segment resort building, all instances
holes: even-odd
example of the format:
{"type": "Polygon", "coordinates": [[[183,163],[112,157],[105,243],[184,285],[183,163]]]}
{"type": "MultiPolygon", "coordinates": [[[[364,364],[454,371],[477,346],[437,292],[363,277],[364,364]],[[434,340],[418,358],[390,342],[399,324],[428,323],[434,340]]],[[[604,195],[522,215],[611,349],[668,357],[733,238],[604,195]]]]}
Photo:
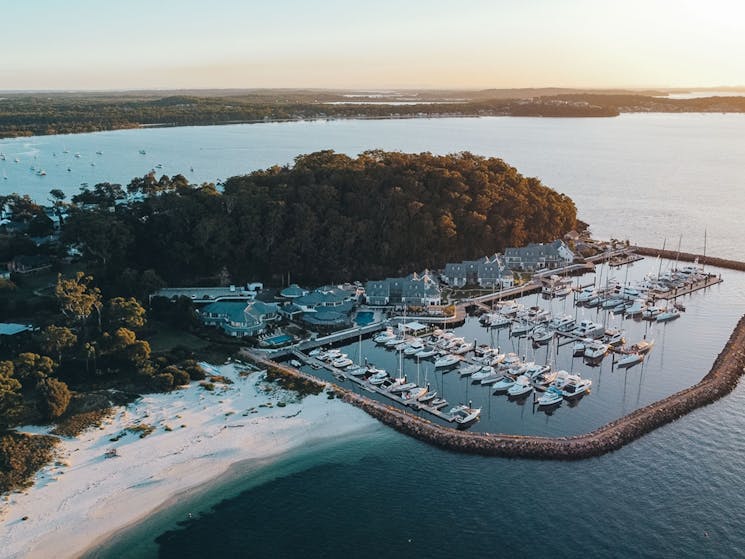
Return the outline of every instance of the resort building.
{"type": "Polygon", "coordinates": [[[278,304],[255,301],[248,304],[238,301],[220,301],[211,303],[200,310],[198,314],[205,325],[219,327],[228,335],[235,337],[255,336],[264,332],[270,323],[278,319],[278,304]]]}
{"type": "Polygon", "coordinates": [[[524,247],[506,248],[504,258],[507,267],[512,270],[533,272],[538,270],[558,268],[572,263],[575,257],[573,253],[564,242],[560,240],[553,241],[555,242],[544,244],[531,244],[524,247]]]}
{"type": "Polygon", "coordinates": [[[150,297],[164,297],[171,300],[175,300],[182,296],[192,300],[195,303],[208,303],[216,301],[252,301],[255,299],[257,292],[263,288],[263,284],[259,283],[252,283],[245,286],[239,286],[233,285],[222,287],[200,287],[178,288],[163,288],[150,297]]]}
{"type": "Polygon", "coordinates": [[[462,287],[469,285],[497,289],[512,287],[514,283],[514,277],[511,270],[507,268],[499,255],[495,254],[491,257],[487,256],[479,260],[465,261],[458,263],[448,263],[445,267],[442,276],[443,281],[453,287],[462,287]]]}
{"type": "Polygon", "coordinates": [[[426,307],[431,306],[439,306],[441,302],[441,292],[438,284],[426,270],[422,275],[414,274],[400,278],[388,278],[384,280],[368,281],[365,288],[367,303],[373,306],[386,306],[399,304],[426,307]]]}

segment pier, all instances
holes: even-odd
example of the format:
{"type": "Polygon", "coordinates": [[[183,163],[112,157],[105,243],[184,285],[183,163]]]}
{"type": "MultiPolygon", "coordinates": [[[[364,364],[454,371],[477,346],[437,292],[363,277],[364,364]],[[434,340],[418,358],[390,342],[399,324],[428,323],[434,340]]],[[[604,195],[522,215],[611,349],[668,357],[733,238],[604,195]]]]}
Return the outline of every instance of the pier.
{"type": "Polygon", "coordinates": [[[296,351],[302,351],[311,350],[317,347],[341,343],[351,339],[369,336],[383,329],[387,325],[383,322],[376,322],[365,326],[348,329],[340,331],[324,336],[311,339],[283,348],[269,352],[272,358],[276,358],[280,359],[288,356],[296,351]]]}

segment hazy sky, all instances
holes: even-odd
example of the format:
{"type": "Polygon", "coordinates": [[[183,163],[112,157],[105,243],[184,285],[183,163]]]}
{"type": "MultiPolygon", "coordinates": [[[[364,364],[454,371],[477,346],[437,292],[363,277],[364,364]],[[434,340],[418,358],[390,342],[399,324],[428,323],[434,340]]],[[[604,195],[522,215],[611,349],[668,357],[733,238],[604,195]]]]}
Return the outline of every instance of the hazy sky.
{"type": "Polygon", "coordinates": [[[745,1],[741,0],[381,0],[200,0],[0,0],[0,89],[218,88],[223,87],[326,87],[337,88],[434,87],[458,88],[564,86],[591,87],[745,85],[745,1]]]}

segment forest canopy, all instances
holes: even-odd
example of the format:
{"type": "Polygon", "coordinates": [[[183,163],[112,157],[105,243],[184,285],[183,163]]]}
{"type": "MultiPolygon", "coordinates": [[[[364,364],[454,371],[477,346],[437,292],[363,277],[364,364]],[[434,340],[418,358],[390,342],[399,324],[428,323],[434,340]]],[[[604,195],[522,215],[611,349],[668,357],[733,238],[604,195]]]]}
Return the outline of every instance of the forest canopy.
{"type": "Polygon", "coordinates": [[[373,150],[354,158],[327,150],[297,157],[293,165],[279,166],[228,179],[221,190],[210,184],[190,185],[180,176],[155,178],[154,174],[133,180],[127,188],[129,202],[122,202],[124,190],[118,185],[99,185],[85,197],[87,203],[74,205],[64,227],[64,239],[81,247],[86,257],[99,263],[108,277],[152,270],[171,284],[186,283],[226,270],[234,283],[256,279],[277,283],[291,273],[293,280],[316,284],[387,276],[443,266],[448,261],[480,257],[511,246],[554,240],[576,226],[576,209],[572,199],[543,185],[538,179],[525,177],[501,159],[480,157],[467,152],[442,156],[373,150]]]}

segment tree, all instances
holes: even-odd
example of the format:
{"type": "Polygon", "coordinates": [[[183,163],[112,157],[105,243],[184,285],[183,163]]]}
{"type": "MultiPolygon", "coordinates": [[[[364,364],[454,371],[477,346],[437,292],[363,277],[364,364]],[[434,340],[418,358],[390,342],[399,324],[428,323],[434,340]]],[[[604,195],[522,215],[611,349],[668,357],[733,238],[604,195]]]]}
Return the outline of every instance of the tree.
{"type": "Polygon", "coordinates": [[[58,356],[58,362],[62,363],[62,355],[65,350],[73,347],[77,342],[77,337],[69,328],[51,325],[43,330],[40,336],[40,345],[43,352],[58,356]]]}
{"type": "Polygon", "coordinates": [[[126,298],[120,297],[116,297],[108,301],[106,308],[106,315],[109,325],[113,327],[124,327],[130,329],[137,329],[145,326],[145,310],[134,297],[126,298]]]}
{"type": "Polygon", "coordinates": [[[55,288],[55,294],[61,307],[63,314],[72,320],[79,322],[82,326],[95,309],[100,315],[101,303],[101,294],[99,289],[91,285],[93,280],[92,276],[88,276],[81,272],[77,272],[74,278],[65,279],[59,273],[57,284],[55,288]]]}
{"type": "Polygon", "coordinates": [[[49,193],[49,201],[52,202],[52,205],[60,223],[60,227],[64,226],[63,215],[63,210],[69,205],[65,202],[66,196],[65,192],[60,189],[52,189],[49,193]]]}
{"type": "Polygon", "coordinates": [[[63,382],[53,378],[44,378],[36,385],[37,399],[37,405],[39,410],[46,419],[54,419],[62,415],[66,410],[71,399],[71,394],[66,384],[63,382]]]}
{"type": "Polygon", "coordinates": [[[29,352],[25,352],[17,355],[13,362],[14,368],[14,376],[26,387],[33,385],[46,377],[50,376],[54,371],[56,366],[54,362],[51,358],[34,353],[29,352]]]}
{"type": "Polygon", "coordinates": [[[14,366],[12,361],[0,361],[0,429],[6,428],[12,424],[13,417],[18,407],[22,400],[20,393],[21,385],[19,381],[13,377],[14,366]]]}

